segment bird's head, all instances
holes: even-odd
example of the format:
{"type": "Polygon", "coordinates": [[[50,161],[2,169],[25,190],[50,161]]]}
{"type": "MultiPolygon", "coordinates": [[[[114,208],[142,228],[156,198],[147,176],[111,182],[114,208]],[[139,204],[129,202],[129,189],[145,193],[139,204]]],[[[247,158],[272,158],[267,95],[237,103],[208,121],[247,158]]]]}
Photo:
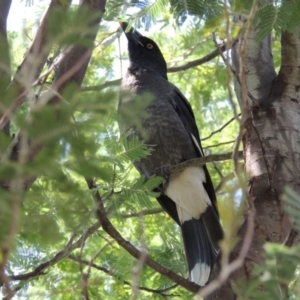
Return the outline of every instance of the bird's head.
{"type": "Polygon", "coordinates": [[[129,57],[130,61],[134,63],[143,67],[150,68],[158,72],[165,78],[167,78],[167,67],[166,62],[159,48],[156,43],[152,40],[140,34],[136,29],[132,28],[127,32],[126,31],[128,24],[127,22],[119,22],[127,38],[128,42],[128,47],[129,57]]]}

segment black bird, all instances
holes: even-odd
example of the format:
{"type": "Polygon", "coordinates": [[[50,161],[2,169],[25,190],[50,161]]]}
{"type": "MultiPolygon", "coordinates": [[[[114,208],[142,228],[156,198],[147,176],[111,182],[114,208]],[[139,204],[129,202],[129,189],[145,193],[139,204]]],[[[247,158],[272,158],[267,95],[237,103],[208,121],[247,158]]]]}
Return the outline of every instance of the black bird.
{"type": "MultiPolygon", "coordinates": [[[[122,81],[121,90],[120,111],[130,103],[136,103],[133,101],[142,101],[150,92],[154,100],[146,108],[146,113],[135,117],[140,120],[141,126],[134,126],[132,122],[120,121],[120,127],[132,130],[129,138],[135,135],[153,147],[152,153],[146,158],[134,163],[137,170],[148,178],[154,174],[158,169],[168,166],[172,166],[191,159],[204,156],[194,115],[189,103],[180,90],[167,80],[167,66],[164,58],[157,44],[152,40],[142,35],[136,30],[132,28],[126,33],[127,22],[120,22],[121,26],[128,40],[128,48],[130,64],[126,74],[122,81]]],[[[220,252],[219,242],[223,236],[223,232],[219,219],[216,203],[216,198],[212,182],[206,166],[194,166],[187,168],[178,174],[172,174],[162,187],[163,191],[157,200],[163,208],[181,228],[184,245],[190,276],[190,280],[202,286],[206,285],[216,258],[220,252]]]]}

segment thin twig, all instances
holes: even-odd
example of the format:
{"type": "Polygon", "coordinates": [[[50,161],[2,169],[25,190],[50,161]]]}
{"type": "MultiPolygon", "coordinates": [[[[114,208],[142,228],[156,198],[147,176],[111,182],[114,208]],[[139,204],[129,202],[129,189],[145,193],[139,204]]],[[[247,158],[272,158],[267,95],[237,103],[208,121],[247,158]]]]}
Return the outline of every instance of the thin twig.
{"type": "Polygon", "coordinates": [[[88,288],[89,284],[88,285],[88,280],[90,276],[91,270],[91,266],[94,262],[97,257],[110,245],[115,241],[113,240],[108,242],[102,247],[102,248],[97,251],[90,261],[87,272],[83,272],[83,264],[81,259],[82,255],[82,253],[81,252],[79,256],[80,258],[79,265],[81,273],[82,283],[82,292],[84,299],[85,300],[90,300],[88,288]]]}
{"type": "MultiPolygon", "coordinates": [[[[131,283],[129,281],[123,280],[121,279],[119,275],[105,268],[94,263],[90,263],[89,261],[83,260],[79,258],[72,255],[69,255],[68,257],[69,259],[81,264],[90,265],[91,267],[103,272],[110,276],[111,276],[120,280],[122,280],[123,284],[131,287],[131,283]]],[[[168,294],[164,294],[168,291],[177,287],[179,285],[175,284],[167,288],[158,290],[145,287],[141,286],[138,287],[139,290],[142,290],[151,293],[159,294],[161,295],[168,296],[168,294]]]]}
{"type": "MultiPolygon", "coordinates": [[[[167,173],[172,173],[179,172],[183,170],[188,167],[195,166],[200,166],[210,162],[223,161],[232,159],[232,152],[227,152],[229,153],[215,154],[210,155],[203,157],[201,157],[189,160],[176,165],[168,168],[163,172],[167,173]]],[[[238,153],[238,158],[242,158],[243,153],[244,152],[240,151],[238,153]]]]}
{"type": "Polygon", "coordinates": [[[234,173],[232,173],[234,172],[230,173],[222,178],[218,185],[217,185],[215,189],[215,193],[218,193],[225,184],[229,181],[233,180],[235,177],[234,173]]]}
{"type": "Polygon", "coordinates": [[[100,85],[94,86],[86,86],[81,88],[80,91],[81,92],[98,91],[102,90],[108,87],[116,86],[120,86],[121,82],[122,79],[120,78],[115,80],[110,81],[106,81],[106,82],[100,85]]]}
{"type": "MultiPolygon", "coordinates": [[[[41,275],[45,275],[46,270],[50,267],[56,264],[64,258],[68,256],[69,256],[72,251],[81,247],[82,241],[82,240],[87,238],[87,236],[90,236],[96,232],[101,226],[98,222],[97,222],[86,230],[84,234],[74,243],[70,243],[70,241],[67,244],[64,248],[60,251],[51,259],[41,264],[32,271],[27,273],[17,275],[13,275],[9,276],[10,281],[23,280],[29,280],[29,279],[37,277],[41,275]]],[[[74,239],[74,235],[72,235],[70,240],[72,239],[74,239]]]]}
{"type": "MultiPolygon", "coordinates": [[[[186,63],[185,65],[173,67],[169,67],[166,72],[172,73],[181,71],[198,66],[209,61],[218,56],[220,51],[225,51],[230,49],[232,47],[229,47],[224,44],[218,46],[218,49],[215,50],[209,54],[202,58],[186,63]]],[[[121,83],[122,78],[121,78],[109,81],[107,81],[101,85],[93,86],[86,86],[81,88],[79,92],[100,91],[108,87],[119,86],[121,83]]]]}
{"type": "MultiPolygon", "coordinates": [[[[227,73],[227,77],[228,75],[230,76],[227,80],[227,84],[226,85],[230,84],[231,80],[231,73],[235,76],[235,78],[240,85],[242,85],[241,80],[237,72],[233,68],[229,61],[228,57],[226,58],[223,53],[221,49],[220,50],[220,55],[227,68],[228,72],[227,73]]],[[[246,92],[248,96],[253,102],[258,103],[258,100],[248,91],[246,92]]],[[[215,33],[213,33],[213,40],[216,46],[217,47],[218,47],[218,43],[217,42],[215,33]]],[[[232,96],[231,85],[229,89],[230,91],[229,95],[231,95],[231,98],[229,99],[232,103],[231,104],[235,105],[232,107],[236,107],[235,103],[231,101],[232,97],[232,96]]],[[[239,115],[241,115],[240,113],[239,115]]]]}
{"type": "MultiPolygon", "coordinates": [[[[224,44],[218,46],[218,49],[215,50],[209,54],[202,58],[186,63],[185,65],[173,67],[169,67],[166,72],[172,73],[187,70],[187,69],[195,67],[207,62],[218,56],[220,51],[225,51],[230,49],[231,47],[227,46],[224,44]]],[[[81,88],[80,91],[83,92],[96,91],[100,91],[108,87],[117,86],[121,85],[121,78],[109,81],[107,81],[101,85],[93,86],[86,86],[81,88]]]]}
{"type": "MultiPolygon", "coordinates": [[[[232,108],[233,109],[234,117],[236,120],[236,121],[240,123],[239,117],[240,113],[239,115],[237,112],[236,104],[233,99],[233,94],[231,84],[231,73],[235,72],[231,66],[229,62],[229,59],[224,56],[222,49],[220,49],[216,39],[216,34],[214,33],[212,34],[213,40],[213,41],[218,50],[221,57],[222,57],[224,64],[225,62],[227,75],[226,78],[226,85],[229,97],[230,98],[228,98],[232,108]]],[[[227,10],[225,8],[226,24],[227,24],[226,27],[228,31],[229,29],[229,18],[227,10]],[[228,21],[227,19],[228,17],[228,21]]],[[[226,6],[226,4],[223,5],[226,6]]]]}
{"type": "Polygon", "coordinates": [[[144,220],[143,215],[140,215],[139,218],[139,222],[141,230],[141,238],[142,248],[141,255],[136,265],[133,269],[132,274],[132,300],[136,300],[138,299],[138,295],[139,289],[138,290],[139,285],[139,281],[140,273],[142,269],[146,259],[147,255],[147,250],[145,246],[144,231],[144,220]]]}
{"type": "Polygon", "coordinates": [[[231,144],[236,142],[236,140],[230,140],[232,141],[221,142],[213,145],[209,145],[202,148],[205,149],[212,148],[214,147],[218,147],[222,145],[231,144]]]}
{"type": "Polygon", "coordinates": [[[111,240],[109,241],[100,249],[96,252],[90,261],[89,266],[88,264],[87,278],[87,280],[90,275],[91,271],[91,267],[94,262],[96,259],[107,247],[112,245],[115,241],[116,240],[111,240]]]}
{"type": "MultiPolygon", "coordinates": [[[[82,293],[84,300],[89,300],[89,296],[87,286],[87,277],[83,270],[83,265],[81,264],[79,264],[79,268],[81,277],[82,287],[82,293]]],[[[82,237],[80,245],[80,249],[79,256],[81,259],[83,251],[86,239],[88,238],[88,236],[87,232],[85,232],[82,237]]]]}
{"type": "Polygon", "coordinates": [[[220,169],[215,162],[212,162],[212,164],[215,170],[221,179],[224,177],[221,170],[220,169]]]}
{"type": "Polygon", "coordinates": [[[213,59],[219,55],[220,55],[220,50],[223,52],[230,49],[231,47],[231,45],[229,46],[225,44],[221,44],[223,45],[218,45],[218,49],[217,49],[205,56],[199,59],[192,61],[180,66],[170,67],[168,68],[167,72],[170,73],[187,70],[187,69],[195,67],[205,63],[213,59]]]}
{"type": "Polygon", "coordinates": [[[123,214],[122,217],[122,218],[126,218],[139,217],[142,215],[143,216],[156,214],[160,213],[164,211],[161,207],[156,208],[150,209],[139,211],[141,212],[127,214],[123,214]]]}
{"type": "MultiPolygon", "coordinates": [[[[225,128],[235,120],[237,119],[234,117],[232,118],[221,127],[218,129],[210,133],[210,135],[204,138],[201,138],[201,142],[210,138],[217,133],[221,132],[224,128],[225,128]]],[[[239,117],[242,114],[238,114],[239,117]]]]}

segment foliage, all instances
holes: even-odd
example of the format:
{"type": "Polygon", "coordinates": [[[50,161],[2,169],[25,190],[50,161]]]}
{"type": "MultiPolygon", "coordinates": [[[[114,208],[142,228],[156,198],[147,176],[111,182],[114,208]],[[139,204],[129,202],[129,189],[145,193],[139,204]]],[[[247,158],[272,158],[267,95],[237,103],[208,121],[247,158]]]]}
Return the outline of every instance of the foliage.
{"type": "Polygon", "coordinates": [[[282,245],[267,243],[264,247],[266,252],[265,255],[265,260],[263,264],[256,267],[253,273],[254,279],[248,282],[243,288],[243,292],[240,299],[248,299],[251,297],[255,297],[255,299],[297,299],[299,295],[297,289],[297,281],[299,276],[296,272],[296,269],[300,262],[299,251],[299,244],[290,248],[282,245]]]}
{"type": "Polygon", "coordinates": [[[300,229],[299,215],[300,209],[300,198],[291,188],[287,187],[285,193],[282,197],[283,199],[287,204],[285,208],[286,211],[288,212],[292,222],[293,222],[294,226],[295,229],[298,230],[300,229]]]}
{"type": "Polygon", "coordinates": [[[131,2],[132,7],[137,7],[141,10],[136,14],[136,20],[141,19],[141,21],[145,23],[148,28],[154,20],[154,23],[158,18],[160,16],[168,11],[170,12],[179,24],[183,24],[189,16],[196,16],[205,19],[212,19],[220,16],[223,11],[223,2],[218,0],[208,1],[179,0],[163,0],[147,1],[135,0],[131,2]]]}
{"type": "Polygon", "coordinates": [[[300,1],[276,1],[273,5],[267,1],[261,1],[262,3],[260,7],[256,16],[256,22],[259,22],[259,29],[257,33],[257,39],[262,40],[270,32],[274,29],[278,36],[282,32],[287,30],[292,32],[298,30],[297,28],[300,24],[297,12],[299,11],[300,7],[300,1]]]}
{"type": "MultiPolygon", "coordinates": [[[[171,14],[176,20],[178,24],[182,25],[188,20],[196,20],[205,21],[209,27],[220,28],[225,26],[223,13],[225,9],[231,18],[237,12],[246,17],[255,1],[249,0],[245,1],[237,0],[229,1],[229,5],[225,7],[223,1],[213,0],[215,1],[205,0],[201,1],[185,0],[166,0],[144,1],[137,0],[131,2],[131,5],[140,9],[132,22],[143,23],[148,29],[154,21],[154,23],[161,18],[165,19],[171,14]]],[[[278,37],[282,32],[287,30],[293,32],[297,31],[300,23],[298,15],[300,8],[300,1],[279,1],[259,0],[257,6],[257,11],[254,24],[257,25],[256,39],[260,41],[274,29],[278,37]]]]}
{"type": "MultiPolygon", "coordinates": [[[[119,133],[117,124],[118,86],[111,86],[102,90],[84,91],[73,85],[68,86],[62,94],[61,101],[53,106],[46,105],[47,93],[57,70],[53,68],[45,84],[29,85],[30,91],[27,100],[12,118],[11,133],[16,134],[19,129],[32,141],[28,148],[43,144],[44,148],[30,163],[12,162],[8,157],[11,138],[2,132],[0,136],[0,150],[2,157],[0,176],[1,182],[12,181],[18,188],[18,183],[25,178],[37,177],[29,191],[0,189],[0,245],[4,244],[11,231],[13,205],[20,205],[20,221],[14,246],[7,265],[7,275],[11,276],[30,272],[43,263],[53,260],[58,253],[82,237],[97,221],[93,195],[99,191],[110,220],[124,238],[139,249],[146,248],[150,257],[164,266],[187,278],[186,264],[180,239],[180,230],[165,213],[150,213],[159,207],[155,199],[158,193],[153,191],[161,182],[162,178],[154,177],[147,181],[138,175],[131,163],[151,154],[151,149],[135,138],[128,142],[124,132],[119,133]],[[91,189],[87,188],[86,179],[94,179],[95,187],[91,189]]],[[[139,12],[131,17],[147,30],[151,24],[157,23],[149,34],[160,46],[169,66],[177,66],[205,55],[214,48],[208,28],[224,25],[223,7],[220,1],[133,1],[129,9],[123,1],[108,1],[105,19],[101,24],[83,86],[98,86],[121,75],[120,64],[125,65],[126,47],[119,49],[120,35],[115,21],[119,16],[124,17],[133,7],[139,12]]],[[[47,267],[38,276],[24,280],[13,280],[11,285],[19,291],[16,297],[34,299],[82,299],[82,274],[88,272],[89,266],[74,260],[74,256],[88,262],[93,260],[88,289],[91,299],[129,299],[133,291],[130,284],[137,261],[108,236],[102,228],[98,228],[66,257],[47,267]]],[[[205,139],[233,117],[232,104],[228,99],[226,79],[226,69],[219,57],[204,64],[183,72],[169,73],[169,80],[179,87],[189,100],[194,110],[206,154],[230,152],[239,126],[233,121],[221,131],[205,139]]],[[[257,270],[257,278],[245,284],[243,298],[265,299],[267,294],[254,288],[265,284],[269,297],[274,296],[283,277],[296,297],[300,294],[294,270],[299,263],[299,246],[288,249],[284,246],[268,244],[266,248],[266,261],[257,270]]],[[[76,6],[68,12],[57,11],[49,19],[51,38],[51,51],[48,57],[56,64],[70,45],[91,46],[88,25],[95,17],[78,10],[76,6]]],[[[235,242],[234,234],[244,206],[237,192],[238,187],[235,179],[224,183],[224,178],[232,172],[232,162],[213,163],[208,166],[215,186],[223,183],[218,195],[223,222],[229,233],[230,246],[235,242]]],[[[258,40],[274,29],[278,32],[285,29],[294,30],[299,23],[296,15],[299,3],[287,2],[261,5],[258,13],[267,15],[259,25],[258,40]]],[[[191,293],[178,286],[173,287],[172,281],[143,265],[139,279],[140,299],[159,299],[169,296],[175,299],[192,299],[191,293]]],[[[12,68],[15,73],[30,43],[20,32],[9,32],[12,68]]],[[[299,212],[290,208],[289,212],[297,224],[299,212]]],[[[131,111],[131,117],[143,110],[145,103],[131,111]]],[[[231,5],[246,11],[248,7],[237,1],[231,5]]],[[[295,195],[288,195],[292,205],[299,206],[295,195]]],[[[45,65],[42,74],[50,70],[50,65],[45,65]]],[[[1,94],[7,88],[0,82],[1,94]]],[[[34,57],[32,64],[33,69],[38,58],[34,57]]],[[[33,34],[33,28],[23,28],[33,34]]],[[[9,100],[15,100],[13,92],[9,100]]],[[[25,82],[27,78],[19,78],[25,82]]]]}

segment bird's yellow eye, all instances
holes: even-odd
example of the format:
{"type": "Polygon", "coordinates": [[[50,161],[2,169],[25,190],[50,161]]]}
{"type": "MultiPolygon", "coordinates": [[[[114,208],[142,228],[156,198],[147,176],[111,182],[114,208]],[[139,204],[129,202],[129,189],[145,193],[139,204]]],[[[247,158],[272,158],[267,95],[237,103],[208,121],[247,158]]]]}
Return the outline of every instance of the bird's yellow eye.
{"type": "Polygon", "coordinates": [[[153,47],[154,46],[150,43],[148,43],[147,46],[148,49],[152,49],[153,47]]]}

